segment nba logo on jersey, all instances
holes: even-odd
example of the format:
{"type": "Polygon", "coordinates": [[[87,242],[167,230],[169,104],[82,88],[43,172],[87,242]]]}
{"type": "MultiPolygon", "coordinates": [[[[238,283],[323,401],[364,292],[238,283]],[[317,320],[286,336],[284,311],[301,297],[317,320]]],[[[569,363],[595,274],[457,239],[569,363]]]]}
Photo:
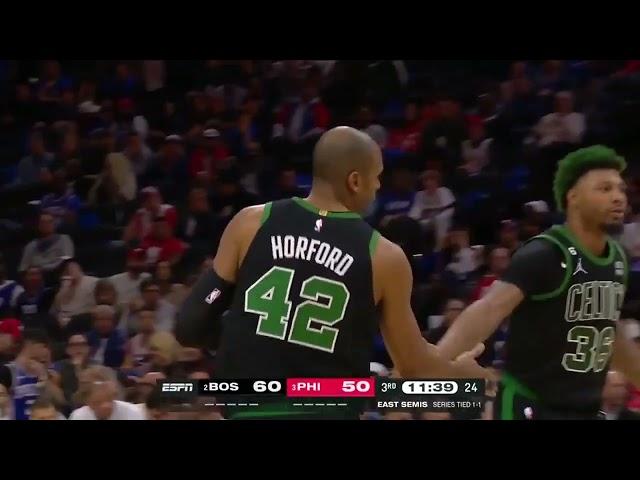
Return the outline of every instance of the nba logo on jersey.
{"type": "Polygon", "coordinates": [[[216,288],[205,298],[206,303],[211,304],[220,296],[221,292],[220,290],[216,288]]]}
{"type": "Polygon", "coordinates": [[[624,274],[624,265],[622,261],[616,261],[614,267],[615,265],[615,275],[619,276],[623,276],[624,274]]]}
{"type": "Polygon", "coordinates": [[[313,229],[317,232],[320,232],[321,228],[322,230],[323,223],[322,219],[317,219],[315,223],[315,228],[313,229]]]}

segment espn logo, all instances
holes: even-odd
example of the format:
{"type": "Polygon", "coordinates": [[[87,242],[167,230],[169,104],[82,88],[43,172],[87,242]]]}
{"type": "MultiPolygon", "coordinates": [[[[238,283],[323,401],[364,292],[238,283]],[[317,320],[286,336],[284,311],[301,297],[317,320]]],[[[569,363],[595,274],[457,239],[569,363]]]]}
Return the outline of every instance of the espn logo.
{"type": "Polygon", "coordinates": [[[195,392],[196,390],[193,382],[161,382],[161,392],[172,392],[176,393],[183,392],[195,392]]]}

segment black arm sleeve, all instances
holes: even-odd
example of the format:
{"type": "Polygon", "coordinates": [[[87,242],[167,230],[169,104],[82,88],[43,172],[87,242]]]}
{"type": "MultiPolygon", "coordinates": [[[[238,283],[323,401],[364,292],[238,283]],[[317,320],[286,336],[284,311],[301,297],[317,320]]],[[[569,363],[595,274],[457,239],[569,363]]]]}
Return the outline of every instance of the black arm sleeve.
{"type": "Polygon", "coordinates": [[[186,347],[196,347],[215,348],[221,329],[220,317],[231,305],[235,286],[218,276],[213,270],[209,270],[200,277],[183,303],[178,313],[175,331],[176,338],[180,344],[186,347]]]}
{"type": "Polygon", "coordinates": [[[535,239],[516,251],[507,270],[500,280],[514,285],[518,287],[526,297],[552,292],[562,284],[568,266],[563,267],[565,259],[561,249],[551,242],[543,239],[535,239]]]}

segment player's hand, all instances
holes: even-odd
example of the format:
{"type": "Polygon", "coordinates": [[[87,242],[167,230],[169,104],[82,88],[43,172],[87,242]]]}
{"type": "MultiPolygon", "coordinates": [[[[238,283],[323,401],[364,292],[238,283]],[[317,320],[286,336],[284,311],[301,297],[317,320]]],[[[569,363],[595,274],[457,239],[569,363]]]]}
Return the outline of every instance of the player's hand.
{"type": "Polygon", "coordinates": [[[459,356],[452,362],[455,371],[454,375],[459,378],[483,378],[493,380],[494,374],[491,370],[482,367],[477,363],[476,359],[484,350],[484,344],[478,343],[472,350],[465,352],[459,356]]]}

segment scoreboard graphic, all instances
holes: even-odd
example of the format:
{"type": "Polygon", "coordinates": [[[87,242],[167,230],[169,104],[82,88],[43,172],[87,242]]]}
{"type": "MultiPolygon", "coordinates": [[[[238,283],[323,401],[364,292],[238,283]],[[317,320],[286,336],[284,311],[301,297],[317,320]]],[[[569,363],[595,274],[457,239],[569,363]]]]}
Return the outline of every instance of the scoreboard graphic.
{"type": "Polygon", "coordinates": [[[257,379],[164,381],[160,382],[162,394],[212,398],[217,399],[204,405],[217,406],[251,407],[259,405],[263,402],[286,401],[293,407],[319,406],[336,407],[351,407],[365,404],[380,411],[421,411],[428,412],[459,411],[483,408],[485,399],[485,379],[395,379],[372,377],[365,378],[311,378],[257,379]]]}

